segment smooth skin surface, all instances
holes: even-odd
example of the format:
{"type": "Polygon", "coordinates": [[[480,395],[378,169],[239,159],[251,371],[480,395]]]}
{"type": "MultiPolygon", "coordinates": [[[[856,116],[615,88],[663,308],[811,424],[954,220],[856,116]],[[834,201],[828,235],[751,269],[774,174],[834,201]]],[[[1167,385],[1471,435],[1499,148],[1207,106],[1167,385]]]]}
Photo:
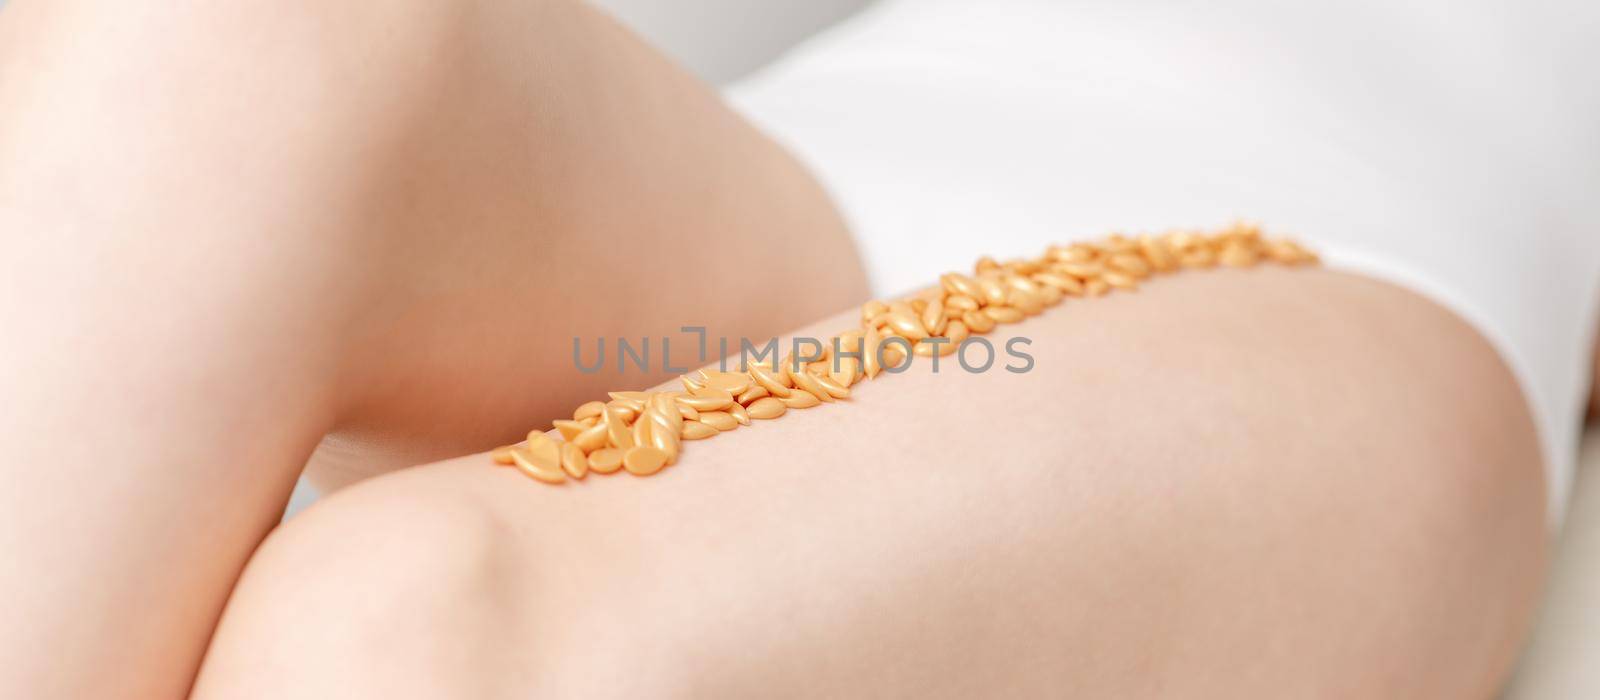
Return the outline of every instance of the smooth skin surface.
{"type": "MultiPolygon", "coordinates": [[[[376,478],[331,496],[274,533],[252,562],[227,611],[198,686],[197,697],[704,697],[929,696],[1490,698],[1513,660],[1544,568],[1541,478],[1531,425],[1509,374],[1473,331],[1429,303],[1377,282],[1314,269],[1193,272],[1154,282],[1136,294],[1067,303],[993,337],[1026,334],[1037,366],[1026,374],[916,370],[858,385],[854,397],[686,445],[681,461],[654,478],[596,477],[552,488],[476,455],[376,478]]],[[[812,329],[818,333],[850,326],[848,313],[812,329]]]]}
{"type": "Polygon", "coordinates": [[[723,109],[712,94],[596,13],[572,2],[164,3],[14,0],[0,19],[0,396],[0,558],[0,697],[179,697],[189,690],[225,602],[229,607],[196,691],[203,697],[685,694],[1072,691],[1088,694],[1486,696],[1509,663],[1542,569],[1542,485],[1528,420],[1506,372],[1477,336],[1437,308],[1379,284],[1325,272],[1226,272],[1165,280],[1137,294],[1068,306],[1025,325],[1040,365],[1031,374],[906,374],[861,389],[858,399],[698,443],[666,474],[545,488],[475,456],[377,477],[335,494],[262,542],[305,463],[325,487],[500,444],[608,389],[649,384],[660,377],[574,374],[570,338],[661,336],[689,323],[760,339],[862,301],[865,286],[843,227],[821,191],[785,154],[723,109]]]}
{"type": "Polygon", "coordinates": [[[659,335],[695,323],[735,335],[768,336],[859,301],[867,292],[846,232],[819,189],[788,156],[729,113],[714,96],[599,15],[565,3],[89,2],[17,0],[0,13],[0,382],[0,561],[0,697],[180,697],[189,687],[227,593],[252,550],[275,524],[304,465],[324,488],[510,441],[618,382],[614,371],[573,377],[571,338],[659,335]]]}

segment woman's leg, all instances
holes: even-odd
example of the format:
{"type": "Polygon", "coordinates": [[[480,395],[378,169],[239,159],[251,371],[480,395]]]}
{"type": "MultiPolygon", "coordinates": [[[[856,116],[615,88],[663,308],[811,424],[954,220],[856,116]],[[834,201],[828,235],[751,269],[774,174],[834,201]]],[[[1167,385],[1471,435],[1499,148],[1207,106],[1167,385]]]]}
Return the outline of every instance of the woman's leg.
{"type": "Polygon", "coordinates": [[[570,373],[571,337],[659,335],[687,322],[737,334],[768,335],[858,300],[865,290],[846,232],[816,185],[782,152],[736,118],[707,90],[585,6],[557,0],[345,3],[286,0],[124,2],[13,0],[0,15],[0,412],[0,561],[0,697],[169,697],[184,694],[239,569],[280,515],[291,486],[312,452],[327,485],[503,443],[611,384],[615,373],[570,373]]]}
{"type": "MultiPolygon", "coordinates": [[[[1152,282],[1137,293],[1067,303],[992,337],[1029,336],[1032,371],[970,374],[946,363],[860,384],[849,401],[802,411],[686,447],[679,463],[656,477],[601,476],[550,488],[477,455],[371,479],[318,504],[273,535],[251,563],[226,612],[198,685],[199,697],[567,697],[930,696],[1490,698],[1512,662],[1542,577],[1545,535],[1538,447],[1518,388],[1488,344],[1454,317],[1409,292],[1319,269],[1194,272],[1152,282]]],[[[844,313],[807,333],[836,332],[855,320],[844,313]]]]}

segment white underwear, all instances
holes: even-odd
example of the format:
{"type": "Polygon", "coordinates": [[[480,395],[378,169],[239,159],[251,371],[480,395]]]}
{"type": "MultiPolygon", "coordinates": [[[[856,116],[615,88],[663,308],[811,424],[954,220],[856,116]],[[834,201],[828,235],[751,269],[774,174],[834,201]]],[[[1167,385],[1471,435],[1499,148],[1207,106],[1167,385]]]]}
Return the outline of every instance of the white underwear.
{"type": "Polygon", "coordinates": [[[812,167],[855,229],[876,293],[908,289],[983,254],[1020,257],[1062,239],[1252,220],[1314,246],[1331,263],[1406,285],[1462,315],[1495,344],[1520,381],[1537,423],[1548,469],[1552,525],[1561,520],[1576,458],[1600,296],[1600,88],[1583,78],[1600,60],[1600,50],[1580,33],[1600,15],[1600,3],[1556,2],[1547,18],[1495,0],[1431,5],[1345,4],[1283,12],[1276,3],[1057,2],[1053,0],[887,0],[815,40],[729,92],[731,103],[812,167]],[[1438,13],[1448,13],[1450,32],[1421,30],[1440,25],[1438,13]]]}

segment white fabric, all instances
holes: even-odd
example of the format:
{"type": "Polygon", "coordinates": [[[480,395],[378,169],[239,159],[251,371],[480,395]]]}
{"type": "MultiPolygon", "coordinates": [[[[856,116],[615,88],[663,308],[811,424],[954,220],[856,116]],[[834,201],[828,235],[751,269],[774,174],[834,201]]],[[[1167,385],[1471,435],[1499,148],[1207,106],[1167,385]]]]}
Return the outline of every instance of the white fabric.
{"type": "Polygon", "coordinates": [[[1395,280],[1430,295],[1473,322],[1496,344],[1521,381],[1538,422],[1549,468],[1553,522],[1559,522],[1574,463],[1600,291],[1600,85],[1592,76],[1600,61],[1600,3],[1490,1],[1414,3],[1149,2],[1017,0],[889,0],[825,34],[729,92],[732,103],[813,167],[855,228],[877,292],[907,289],[983,254],[1033,254],[1050,242],[1113,231],[1158,231],[1177,226],[1218,225],[1244,217],[1311,243],[1333,262],[1395,280]]]}

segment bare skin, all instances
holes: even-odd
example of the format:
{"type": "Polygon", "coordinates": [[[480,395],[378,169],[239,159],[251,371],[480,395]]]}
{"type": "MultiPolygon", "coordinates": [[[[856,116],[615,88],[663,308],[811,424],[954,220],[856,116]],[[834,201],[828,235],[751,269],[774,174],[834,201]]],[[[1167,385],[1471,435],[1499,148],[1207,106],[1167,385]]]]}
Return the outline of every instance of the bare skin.
{"type": "MultiPolygon", "coordinates": [[[[336,494],[274,534],[253,560],[226,613],[197,690],[197,697],[634,697],[873,696],[1491,697],[1514,657],[1543,569],[1542,487],[1531,426],[1511,377],[1477,334],[1427,302],[1376,282],[1320,271],[1206,272],[1157,281],[1135,295],[1068,304],[1007,330],[1031,337],[1031,373],[914,370],[863,385],[849,403],[815,408],[687,447],[680,463],[648,481],[619,475],[548,488],[477,455],[376,478],[336,494]]],[[[816,328],[848,327],[848,314],[816,328]]]]}
{"type": "Polygon", "coordinates": [[[0,221],[3,279],[0,443],[9,446],[0,496],[1,608],[0,665],[0,697],[181,696],[190,688],[223,605],[233,595],[196,692],[203,697],[712,694],[885,692],[1236,696],[1268,688],[1331,696],[1487,696],[1511,660],[1543,567],[1543,492],[1530,425],[1514,386],[1484,342],[1448,314],[1401,291],[1333,273],[1267,271],[1174,277],[1135,295],[1070,306],[1023,325],[1039,365],[1027,375],[910,372],[861,389],[858,399],[696,445],[679,465],[651,481],[617,478],[546,490],[474,456],[388,474],[341,491],[280,530],[252,557],[305,463],[326,487],[504,443],[604,390],[658,379],[573,373],[570,338],[661,336],[689,323],[757,339],[860,302],[865,287],[842,225],[819,189],[786,155],[722,108],[713,95],[600,16],[571,2],[123,4],[14,0],[0,25],[0,221]]]}
{"type": "Polygon", "coordinates": [[[1589,412],[1589,421],[1593,422],[1600,418],[1600,343],[1597,343],[1596,353],[1595,351],[1592,375],[1594,378],[1594,385],[1591,389],[1589,412]]]}
{"type": "Polygon", "coordinates": [[[106,2],[18,0],[0,12],[0,322],[0,443],[7,447],[0,473],[0,551],[10,570],[0,581],[0,629],[29,631],[0,637],[0,697],[177,697],[188,689],[228,592],[251,551],[274,525],[303,466],[325,487],[506,442],[615,383],[614,371],[571,377],[571,338],[659,335],[693,323],[760,338],[858,301],[866,290],[846,232],[819,189],[787,155],[730,114],[712,94],[603,18],[565,3],[163,3],[153,8],[106,2]],[[647,272],[663,269],[704,270],[690,286],[647,272]]]}

